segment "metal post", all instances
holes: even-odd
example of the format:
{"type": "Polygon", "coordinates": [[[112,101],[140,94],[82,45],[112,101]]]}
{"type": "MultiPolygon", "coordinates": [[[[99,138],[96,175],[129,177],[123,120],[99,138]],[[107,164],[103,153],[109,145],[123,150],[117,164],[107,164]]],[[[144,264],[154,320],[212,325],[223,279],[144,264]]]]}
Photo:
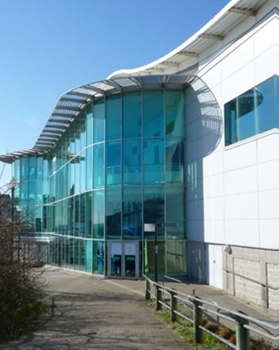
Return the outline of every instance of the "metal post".
{"type": "MultiPolygon", "coordinates": [[[[193,301],[192,299],[193,305],[193,311],[194,329],[194,339],[196,344],[201,343],[202,343],[203,339],[203,332],[199,327],[201,324],[202,326],[202,309],[200,309],[200,306],[202,306],[202,302],[201,302],[196,299],[194,299],[193,301]]],[[[244,350],[243,348],[242,350],[244,350]]]]}
{"type": "Polygon", "coordinates": [[[249,321],[245,319],[240,316],[237,316],[236,319],[237,323],[236,324],[236,340],[237,350],[249,350],[250,348],[250,344],[249,329],[246,329],[244,326],[249,324],[249,321]]]}
{"type": "Polygon", "coordinates": [[[158,280],[158,234],[157,229],[158,231],[157,224],[156,222],[155,225],[155,281],[157,284],[158,280]]]}

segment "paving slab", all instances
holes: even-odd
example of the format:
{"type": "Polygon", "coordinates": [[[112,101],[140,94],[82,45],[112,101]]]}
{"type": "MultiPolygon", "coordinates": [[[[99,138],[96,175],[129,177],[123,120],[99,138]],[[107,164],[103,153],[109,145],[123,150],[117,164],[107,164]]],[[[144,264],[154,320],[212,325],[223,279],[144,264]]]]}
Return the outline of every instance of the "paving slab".
{"type": "Polygon", "coordinates": [[[143,281],[129,281],[126,285],[116,281],[104,279],[99,279],[80,273],[50,267],[46,269],[45,277],[49,284],[45,291],[49,298],[55,298],[55,307],[52,312],[45,316],[37,330],[19,340],[0,344],[0,349],[45,349],[49,350],[56,349],[151,349],[195,349],[158,318],[150,308],[145,304],[144,295],[144,286],[143,281]]]}

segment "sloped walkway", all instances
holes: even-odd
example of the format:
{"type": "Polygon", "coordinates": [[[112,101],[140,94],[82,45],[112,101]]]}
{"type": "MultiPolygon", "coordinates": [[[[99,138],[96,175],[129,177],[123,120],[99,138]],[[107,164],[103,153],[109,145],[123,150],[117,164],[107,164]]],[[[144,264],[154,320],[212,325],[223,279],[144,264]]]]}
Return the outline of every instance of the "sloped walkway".
{"type": "Polygon", "coordinates": [[[143,281],[128,281],[128,285],[123,284],[119,281],[99,279],[75,272],[49,267],[46,271],[45,277],[49,283],[46,292],[50,300],[54,296],[56,307],[49,314],[45,316],[38,330],[19,340],[0,345],[0,349],[45,349],[49,350],[56,349],[145,349],[195,349],[173,331],[170,327],[163,323],[146,305],[144,299],[144,286],[143,281]]]}

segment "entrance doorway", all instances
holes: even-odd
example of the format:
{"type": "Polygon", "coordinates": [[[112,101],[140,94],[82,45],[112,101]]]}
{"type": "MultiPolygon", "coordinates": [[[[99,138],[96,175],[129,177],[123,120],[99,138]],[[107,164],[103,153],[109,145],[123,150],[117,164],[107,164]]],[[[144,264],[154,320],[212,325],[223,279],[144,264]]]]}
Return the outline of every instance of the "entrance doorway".
{"type": "Polygon", "coordinates": [[[108,277],[129,278],[135,279],[139,278],[139,244],[137,240],[132,242],[108,242],[108,277]]]}

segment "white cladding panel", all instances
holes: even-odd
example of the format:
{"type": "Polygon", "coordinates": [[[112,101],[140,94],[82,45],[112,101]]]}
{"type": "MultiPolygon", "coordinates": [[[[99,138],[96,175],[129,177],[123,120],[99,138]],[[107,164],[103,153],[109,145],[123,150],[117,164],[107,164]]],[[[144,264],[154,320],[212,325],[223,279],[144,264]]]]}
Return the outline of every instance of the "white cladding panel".
{"type": "Polygon", "coordinates": [[[277,14],[273,13],[248,31],[243,32],[239,39],[229,44],[225,50],[219,52],[215,57],[201,65],[202,69],[198,73],[205,85],[200,82],[196,82],[192,89],[186,92],[186,111],[187,155],[188,167],[195,165],[196,173],[188,173],[189,181],[187,199],[187,221],[188,239],[198,241],[204,241],[210,243],[228,244],[251,247],[273,249],[279,248],[278,229],[279,223],[279,132],[275,129],[229,146],[225,148],[224,137],[224,104],[272,76],[279,73],[279,37],[273,33],[279,33],[279,22],[277,14]],[[216,108],[208,108],[213,100],[209,90],[217,100],[221,108],[221,121],[216,108]]]}

